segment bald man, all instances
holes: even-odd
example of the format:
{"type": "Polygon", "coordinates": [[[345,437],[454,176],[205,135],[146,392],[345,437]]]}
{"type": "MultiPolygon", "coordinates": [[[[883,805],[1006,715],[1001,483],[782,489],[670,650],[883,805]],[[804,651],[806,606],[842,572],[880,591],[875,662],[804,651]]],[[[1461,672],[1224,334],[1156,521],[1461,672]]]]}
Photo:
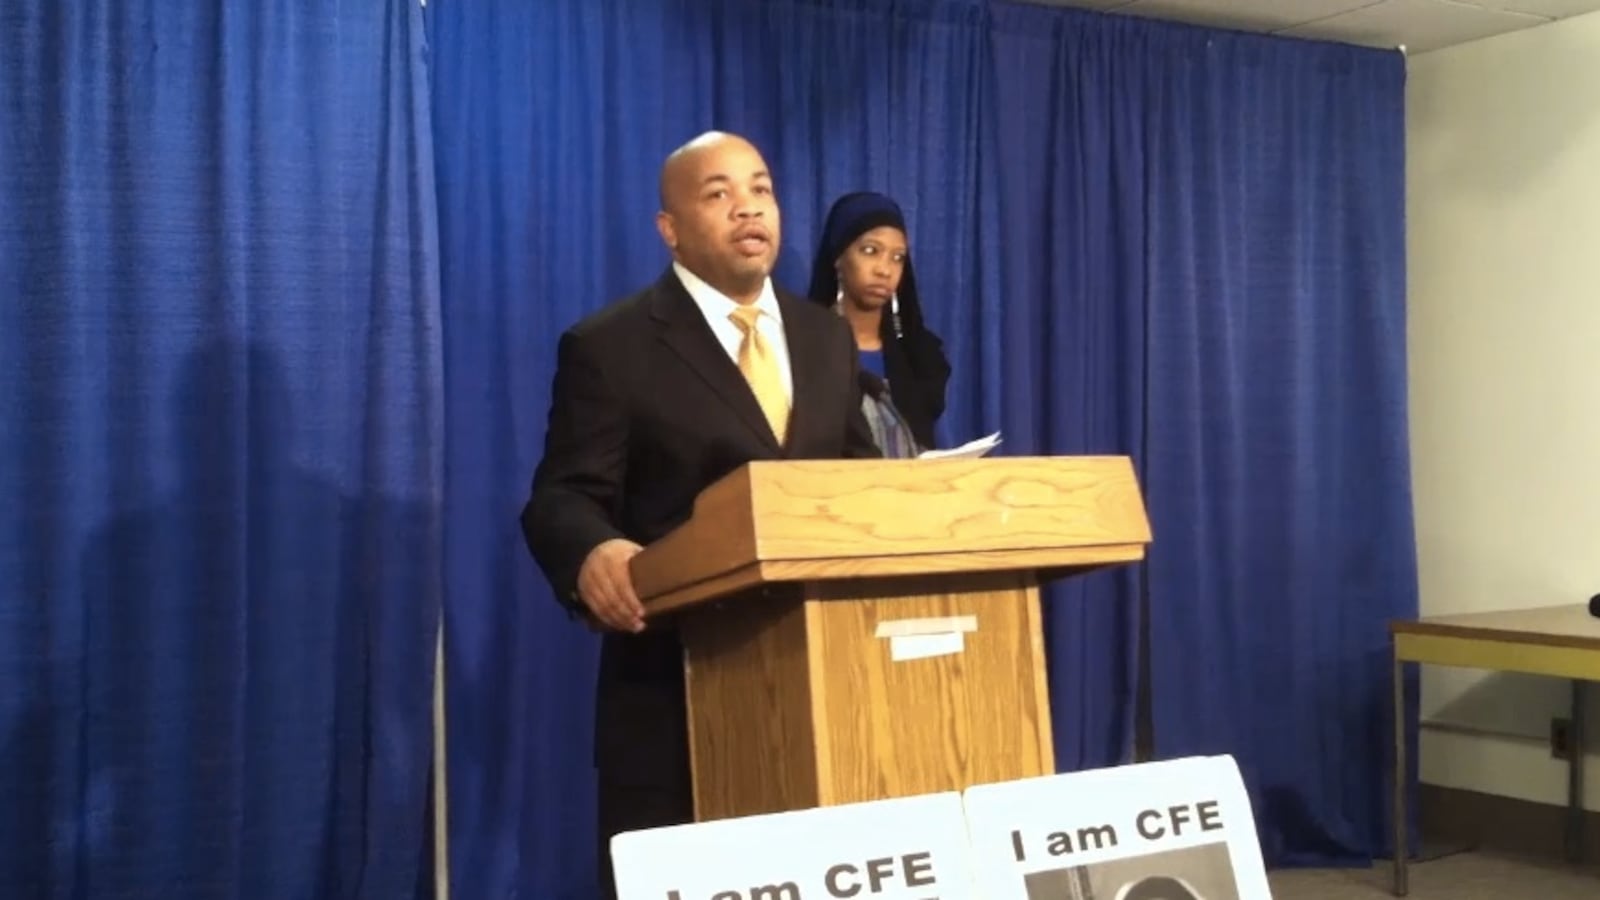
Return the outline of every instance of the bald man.
{"type": "Polygon", "coordinates": [[[738,136],[709,132],[672,153],[661,168],[657,227],[673,261],[655,283],[572,326],[560,337],[545,449],[520,521],[531,554],[571,613],[603,629],[595,733],[602,881],[606,897],[615,896],[607,843],[619,832],[693,821],[681,648],[670,622],[646,623],[629,575],[630,557],[689,518],[698,493],[718,479],[752,460],[879,457],[862,412],[854,341],[842,318],[774,286],[771,279],[782,233],[772,174],[758,149],[738,136]]]}

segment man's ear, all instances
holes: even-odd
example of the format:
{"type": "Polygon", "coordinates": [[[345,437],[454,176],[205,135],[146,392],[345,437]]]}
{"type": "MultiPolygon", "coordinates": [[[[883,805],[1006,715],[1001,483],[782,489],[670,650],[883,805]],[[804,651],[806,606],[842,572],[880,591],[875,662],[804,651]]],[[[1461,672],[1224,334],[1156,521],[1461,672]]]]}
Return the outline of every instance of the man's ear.
{"type": "Polygon", "coordinates": [[[656,224],[658,232],[666,246],[671,250],[675,250],[678,241],[676,231],[675,223],[671,215],[664,211],[660,211],[656,217],[656,224]]]}

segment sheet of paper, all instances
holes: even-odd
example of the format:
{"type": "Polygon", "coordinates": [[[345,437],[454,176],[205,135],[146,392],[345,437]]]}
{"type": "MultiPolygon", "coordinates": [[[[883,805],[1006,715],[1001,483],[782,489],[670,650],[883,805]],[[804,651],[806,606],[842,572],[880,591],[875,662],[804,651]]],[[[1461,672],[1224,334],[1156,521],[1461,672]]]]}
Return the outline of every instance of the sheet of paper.
{"type": "Polygon", "coordinates": [[[917,458],[924,459],[977,458],[985,456],[1001,442],[1000,432],[996,432],[987,436],[973,440],[958,447],[946,449],[925,451],[917,458]]]}

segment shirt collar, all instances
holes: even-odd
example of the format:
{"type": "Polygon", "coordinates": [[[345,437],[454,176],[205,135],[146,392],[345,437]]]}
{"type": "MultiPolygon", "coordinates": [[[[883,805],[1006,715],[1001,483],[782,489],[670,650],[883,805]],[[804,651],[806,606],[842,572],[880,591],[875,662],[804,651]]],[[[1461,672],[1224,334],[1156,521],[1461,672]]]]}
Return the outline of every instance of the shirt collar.
{"type": "MultiPolygon", "coordinates": [[[[691,297],[709,319],[716,321],[726,320],[740,304],[708,284],[680,263],[675,260],[672,265],[675,273],[691,297]]],[[[782,317],[771,278],[764,279],[762,290],[754,304],[757,309],[781,323],[782,317]]]]}

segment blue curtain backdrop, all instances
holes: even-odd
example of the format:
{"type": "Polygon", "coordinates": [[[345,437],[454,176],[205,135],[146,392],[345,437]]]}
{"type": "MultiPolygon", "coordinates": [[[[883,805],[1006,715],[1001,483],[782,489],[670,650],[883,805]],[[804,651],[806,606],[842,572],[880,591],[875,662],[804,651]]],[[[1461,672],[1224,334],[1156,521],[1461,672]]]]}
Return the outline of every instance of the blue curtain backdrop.
{"type": "Polygon", "coordinates": [[[1002,428],[1007,453],[1131,453],[1139,464],[1156,535],[1149,564],[1056,589],[1047,628],[1059,763],[1064,770],[1127,761],[1133,736],[1141,604],[1147,604],[1154,747],[1160,756],[1229,751],[1246,772],[1269,861],[1359,863],[1385,851],[1385,619],[1416,611],[1404,413],[1402,58],[1394,54],[980,0],[550,0],[536,4],[488,1],[429,5],[444,307],[452,869],[461,896],[590,897],[593,842],[590,720],[595,639],[560,615],[522,546],[515,519],[541,446],[555,338],[567,324],[659,274],[667,259],[652,226],[657,166],[674,145],[709,127],[750,135],[774,165],[785,222],[779,281],[800,291],[824,210],[841,191],[885,189],[905,204],[930,323],[946,338],[955,369],[944,436],[952,442],[1002,428]]]}
{"type": "Polygon", "coordinates": [[[421,11],[414,2],[277,2],[269,15],[234,4],[12,0],[0,6],[0,497],[0,872],[0,896],[22,898],[399,898],[415,891],[426,848],[432,643],[442,596],[442,408],[436,224],[421,11]]]}
{"type": "Polygon", "coordinates": [[[1146,237],[1149,267],[1146,490],[1160,548],[1149,559],[1154,730],[1162,755],[1234,752],[1254,797],[1266,856],[1283,864],[1349,860],[1392,843],[1385,815],[1393,739],[1387,619],[1417,614],[1406,416],[1403,72],[1400,56],[1264,41],[1227,43],[1200,38],[1172,44],[1147,96],[1152,169],[1146,189],[1156,201],[1146,237]]]}
{"type": "Polygon", "coordinates": [[[1144,627],[1157,754],[1232,752],[1245,769],[1269,861],[1356,863],[1388,850],[1383,811],[1388,734],[1384,618],[1415,613],[1404,408],[1402,60],[1390,54],[976,0],[562,0],[433,4],[427,60],[414,3],[285,4],[265,16],[164,4],[61,4],[20,0],[0,12],[0,363],[11,387],[0,400],[0,655],[0,742],[9,763],[0,815],[0,895],[404,897],[425,878],[432,630],[448,583],[452,859],[457,896],[590,897],[593,866],[590,706],[595,640],[555,611],[514,524],[541,443],[554,337],[576,318],[658,274],[666,260],[651,224],[659,160],[686,137],[713,126],[751,135],[775,164],[786,220],[779,281],[800,290],[824,209],[847,189],[886,189],[906,205],[929,314],[956,363],[945,440],[1004,429],[1007,453],[1132,453],[1156,527],[1150,564],[1054,589],[1048,622],[1059,763],[1064,770],[1127,760],[1136,722],[1137,638],[1144,627]]]}

